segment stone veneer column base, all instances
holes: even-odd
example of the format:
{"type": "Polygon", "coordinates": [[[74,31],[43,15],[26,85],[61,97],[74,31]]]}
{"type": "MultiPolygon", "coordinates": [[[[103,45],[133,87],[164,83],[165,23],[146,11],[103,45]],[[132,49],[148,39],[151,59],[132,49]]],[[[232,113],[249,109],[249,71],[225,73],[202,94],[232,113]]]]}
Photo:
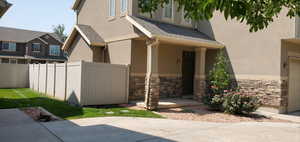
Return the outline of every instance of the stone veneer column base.
{"type": "Polygon", "coordinates": [[[205,79],[197,78],[195,78],[194,81],[194,99],[197,101],[202,102],[202,98],[205,94],[206,92],[206,83],[205,79]]]}
{"type": "Polygon", "coordinates": [[[129,100],[131,101],[140,100],[144,100],[145,98],[145,76],[140,76],[130,75],[130,81],[129,88],[130,86],[129,90],[130,94],[129,92],[129,100]]]}
{"type": "Polygon", "coordinates": [[[148,86],[147,77],[146,77],[145,81],[146,79],[145,87],[146,91],[144,92],[148,92],[148,99],[147,96],[145,102],[146,106],[145,104],[146,109],[153,110],[157,109],[159,104],[160,92],[160,81],[159,77],[155,77],[151,76],[149,82],[150,83],[148,86]]]}

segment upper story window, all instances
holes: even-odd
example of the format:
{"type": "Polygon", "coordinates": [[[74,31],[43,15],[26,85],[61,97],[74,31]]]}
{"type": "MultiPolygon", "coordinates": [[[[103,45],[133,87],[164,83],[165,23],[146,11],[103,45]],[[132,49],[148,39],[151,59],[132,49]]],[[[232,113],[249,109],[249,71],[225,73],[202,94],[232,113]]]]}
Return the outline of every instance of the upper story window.
{"type": "Polygon", "coordinates": [[[111,17],[115,17],[116,15],[116,1],[114,0],[109,0],[109,16],[111,17]]]}
{"type": "Polygon", "coordinates": [[[41,48],[41,47],[40,43],[33,43],[32,46],[32,51],[35,52],[40,52],[41,48]]]}
{"type": "Polygon", "coordinates": [[[120,0],[120,8],[121,14],[127,13],[128,7],[128,0],[120,0]]]}
{"type": "Polygon", "coordinates": [[[163,18],[165,19],[169,19],[169,20],[173,18],[173,9],[174,1],[172,0],[168,0],[168,1],[167,5],[166,3],[163,9],[163,18]]]}
{"type": "Polygon", "coordinates": [[[54,56],[60,56],[60,46],[58,45],[50,45],[49,48],[49,55],[54,56]]]}
{"type": "Polygon", "coordinates": [[[2,51],[16,51],[16,43],[12,42],[2,42],[2,51]]]}

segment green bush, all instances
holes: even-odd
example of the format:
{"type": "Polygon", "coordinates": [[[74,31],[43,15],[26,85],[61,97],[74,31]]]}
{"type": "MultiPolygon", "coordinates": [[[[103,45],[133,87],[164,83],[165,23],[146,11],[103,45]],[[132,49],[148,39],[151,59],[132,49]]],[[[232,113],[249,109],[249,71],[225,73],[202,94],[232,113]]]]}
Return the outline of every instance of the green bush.
{"type": "Polygon", "coordinates": [[[224,101],[224,98],[222,94],[214,95],[208,94],[204,96],[203,99],[203,103],[207,106],[208,106],[210,110],[214,110],[217,111],[222,110],[222,106],[224,101]]]}
{"type": "Polygon", "coordinates": [[[224,111],[225,113],[236,114],[248,114],[248,113],[256,111],[260,105],[261,104],[258,98],[254,96],[249,96],[245,95],[242,93],[237,89],[232,88],[231,79],[230,75],[228,71],[228,63],[229,63],[227,59],[224,55],[223,51],[220,51],[217,56],[216,61],[216,62],[213,67],[209,74],[207,82],[208,86],[208,90],[207,94],[203,97],[203,100],[204,104],[208,106],[211,110],[224,111]]]}
{"type": "Polygon", "coordinates": [[[211,94],[223,94],[225,90],[229,90],[231,86],[231,79],[230,74],[228,70],[228,65],[229,63],[227,59],[224,55],[224,51],[220,50],[216,58],[216,62],[214,64],[212,69],[209,73],[208,80],[209,90],[211,94]]]}
{"type": "Polygon", "coordinates": [[[224,92],[230,88],[231,84],[231,80],[230,75],[228,71],[228,63],[229,63],[227,59],[224,55],[224,51],[220,50],[216,58],[216,61],[212,69],[209,73],[208,80],[207,79],[208,90],[206,94],[203,98],[203,100],[204,104],[208,106],[210,109],[215,110],[221,110],[222,108],[223,100],[224,102],[223,96],[224,92]]]}
{"type": "Polygon", "coordinates": [[[225,113],[234,114],[248,114],[257,110],[261,105],[261,103],[258,97],[254,96],[243,95],[242,93],[238,92],[231,92],[225,95],[224,96],[223,108],[225,113]]]}

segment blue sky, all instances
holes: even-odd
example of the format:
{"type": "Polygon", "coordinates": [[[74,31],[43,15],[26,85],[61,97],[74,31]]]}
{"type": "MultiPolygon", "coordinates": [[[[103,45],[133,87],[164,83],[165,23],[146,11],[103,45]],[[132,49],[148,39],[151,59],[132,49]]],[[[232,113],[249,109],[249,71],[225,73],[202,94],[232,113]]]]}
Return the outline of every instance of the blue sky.
{"type": "Polygon", "coordinates": [[[0,20],[0,26],[19,28],[24,29],[35,30],[39,31],[52,32],[53,25],[64,24],[66,27],[66,33],[70,32],[75,22],[75,13],[71,9],[74,0],[7,0],[14,5],[5,13],[5,14],[0,20]]]}

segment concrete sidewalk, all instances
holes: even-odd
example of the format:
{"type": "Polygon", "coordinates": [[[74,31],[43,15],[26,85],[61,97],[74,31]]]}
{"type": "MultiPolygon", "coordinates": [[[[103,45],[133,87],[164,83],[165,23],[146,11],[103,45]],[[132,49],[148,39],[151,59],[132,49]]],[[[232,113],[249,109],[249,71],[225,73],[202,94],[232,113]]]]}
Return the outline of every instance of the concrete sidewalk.
{"type": "Polygon", "coordinates": [[[44,123],[39,123],[34,121],[22,112],[16,109],[9,110],[0,110],[0,141],[3,142],[94,142],[98,141],[113,142],[187,142],[198,142],[202,141],[207,142],[266,142],[300,142],[300,124],[288,123],[266,123],[260,122],[238,123],[213,123],[193,121],[187,121],[163,119],[135,118],[125,117],[109,117],[95,118],[81,119],[69,121],[59,121],[44,123]]]}
{"type": "Polygon", "coordinates": [[[0,109],[0,141],[3,142],[61,142],[61,140],[54,135],[44,127],[38,123],[36,122],[24,113],[17,109],[0,109]]]}
{"type": "Polygon", "coordinates": [[[136,141],[143,142],[173,142],[177,141],[184,142],[198,142],[200,141],[211,142],[265,142],[269,141],[276,142],[300,142],[300,124],[286,123],[266,123],[260,122],[238,123],[214,123],[191,121],[172,120],[164,119],[135,118],[121,117],[106,117],[104,118],[95,118],[72,120],[72,126],[68,127],[67,123],[63,124],[64,126],[55,122],[45,124],[51,131],[59,136],[63,141],[70,142],[92,142],[98,140],[103,140],[112,142],[116,142],[120,141],[125,142],[132,142],[136,141]]]}
{"type": "Polygon", "coordinates": [[[261,108],[259,109],[254,113],[260,115],[261,115],[272,118],[280,119],[289,121],[293,122],[300,123],[300,112],[296,112],[289,114],[279,114],[278,112],[274,112],[266,110],[269,108],[261,108]]]}

